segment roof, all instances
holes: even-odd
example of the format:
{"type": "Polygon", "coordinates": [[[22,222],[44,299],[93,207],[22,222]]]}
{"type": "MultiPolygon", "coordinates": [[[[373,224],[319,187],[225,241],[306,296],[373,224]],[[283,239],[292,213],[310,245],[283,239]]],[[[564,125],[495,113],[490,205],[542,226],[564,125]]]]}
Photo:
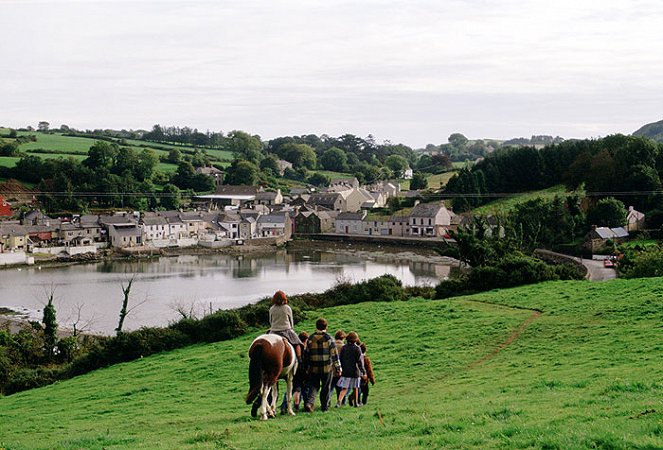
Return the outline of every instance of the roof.
{"type": "Polygon", "coordinates": [[[272,224],[285,224],[285,215],[275,215],[272,214],[268,215],[263,215],[258,218],[258,223],[261,224],[271,223],[272,224]]]}
{"type": "Polygon", "coordinates": [[[628,237],[629,235],[628,231],[623,227],[607,228],[609,227],[597,227],[594,231],[601,239],[605,239],[622,238],[628,237]]]}
{"type": "Polygon", "coordinates": [[[220,185],[215,191],[214,195],[239,196],[255,196],[260,190],[259,186],[239,185],[220,185]]]}
{"type": "Polygon", "coordinates": [[[366,212],[364,211],[360,211],[362,212],[340,212],[336,218],[337,221],[342,220],[356,220],[360,221],[364,219],[366,216],[366,212]]]}
{"type": "Polygon", "coordinates": [[[113,224],[112,228],[114,229],[115,233],[121,236],[139,236],[142,234],[142,230],[138,227],[136,226],[132,227],[128,226],[114,226],[113,224]]]}
{"type": "Polygon", "coordinates": [[[440,210],[445,207],[443,203],[418,203],[412,210],[410,214],[411,217],[424,217],[431,218],[436,216],[440,210]]]}
{"type": "Polygon", "coordinates": [[[148,226],[161,225],[166,225],[167,221],[165,217],[157,216],[154,216],[150,217],[145,217],[141,220],[143,224],[148,226]]]}

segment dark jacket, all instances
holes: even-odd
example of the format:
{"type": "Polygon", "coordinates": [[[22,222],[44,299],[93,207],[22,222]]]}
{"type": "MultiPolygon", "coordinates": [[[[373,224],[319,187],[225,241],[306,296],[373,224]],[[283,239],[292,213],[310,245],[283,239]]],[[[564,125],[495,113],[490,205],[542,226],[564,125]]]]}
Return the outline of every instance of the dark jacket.
{"type": "Polygon", "coordinates": [[[360,378],[364,370],[361,360],[361,350],[355,343],[348,343],[341,348],[340,358],[342,370],[342,376],[352,378],[360,378]]]}

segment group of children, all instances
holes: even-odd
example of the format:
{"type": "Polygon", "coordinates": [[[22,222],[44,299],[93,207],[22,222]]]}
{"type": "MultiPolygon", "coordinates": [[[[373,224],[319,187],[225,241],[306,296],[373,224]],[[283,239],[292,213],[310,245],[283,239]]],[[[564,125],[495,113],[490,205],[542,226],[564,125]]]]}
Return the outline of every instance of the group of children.
{"type": "MultiPolygon", "coordinates": [[[[336,391],[336,408],[348,403],[352,406],[359,407],[367,403],[369,392],[369,383],[374,385],[375,381],[371,360],[366,354],[366,345],[360,342],[358,334],[354,331],[347,334],[342,330],[338,330],[332,338],[327,332],[327,320],[320,318],[316,323],[316,331],[310,336],[304,331],[295,335],[292,312],[285,295],[282,291],[277,291],[273,297],[269,314],[270,318],[271,332],[285,337],[295,347],[299,366],[293,381],[293,401],[295,410],[298,410],[303,401],[304,411],[312,412],[317,392],[319,389],[321,408],[324,412],[330,407],[332,392],[336,391]]],[[[282,412],[286,405],[282,405],[282,412]]]]}

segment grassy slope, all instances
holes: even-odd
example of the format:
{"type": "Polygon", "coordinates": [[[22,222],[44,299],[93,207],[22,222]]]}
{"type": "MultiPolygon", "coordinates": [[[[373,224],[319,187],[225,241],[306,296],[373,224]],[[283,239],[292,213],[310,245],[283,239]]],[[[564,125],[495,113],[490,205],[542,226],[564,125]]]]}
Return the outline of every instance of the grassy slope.
{"type": "MultiPolygon", "coordinates": [[[[662,332],[663,288],[662,279],[598,282],[556,282],[450,300],[363,304],[324,310],[333,328],[357,329],[368,345],[378,380],[365,407],[278,418],[265,423],[251,419],[243,399],[247,386],[247,348],[252,336],[241,337],[233,341],[192,347],[105,369],[48,387],[0,399],[0,448],[313,448],[510,448],[661,448],[663,444],[663,347],[662,332]],[[532,312],[505,306],[536,308],[544,312],[510,346],[482,363],[476,362],[496,349],[532,312]]],[[[307,321],[302,328],[311,329],[313,321],[307,321]]]]}
{"type": "Polygon", "coordinates": [[[476,208],[471,211],[472,214],[481,215],[500,213],[504,213],[513,209],[515,205],[541,197],[550,199],[556,195],[560,196],[564,196],[567,192],[563,185],[558,185],[542,190],[517,194],[492,201],[489,203],[480,207],[476,208]]]}

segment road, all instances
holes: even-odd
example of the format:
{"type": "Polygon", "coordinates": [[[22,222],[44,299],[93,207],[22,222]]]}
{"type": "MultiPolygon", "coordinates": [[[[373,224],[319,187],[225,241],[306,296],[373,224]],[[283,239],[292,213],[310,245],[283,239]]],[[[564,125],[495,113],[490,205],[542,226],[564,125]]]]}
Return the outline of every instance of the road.
{"type": "Polygon", "coordinates": [[[577,258],[588,270],[588,279],[591,281],[604,281],[617,278],[616,270],[612,268],[605,268],[602,260],[594,260],[582,258],[577,258]]]}

